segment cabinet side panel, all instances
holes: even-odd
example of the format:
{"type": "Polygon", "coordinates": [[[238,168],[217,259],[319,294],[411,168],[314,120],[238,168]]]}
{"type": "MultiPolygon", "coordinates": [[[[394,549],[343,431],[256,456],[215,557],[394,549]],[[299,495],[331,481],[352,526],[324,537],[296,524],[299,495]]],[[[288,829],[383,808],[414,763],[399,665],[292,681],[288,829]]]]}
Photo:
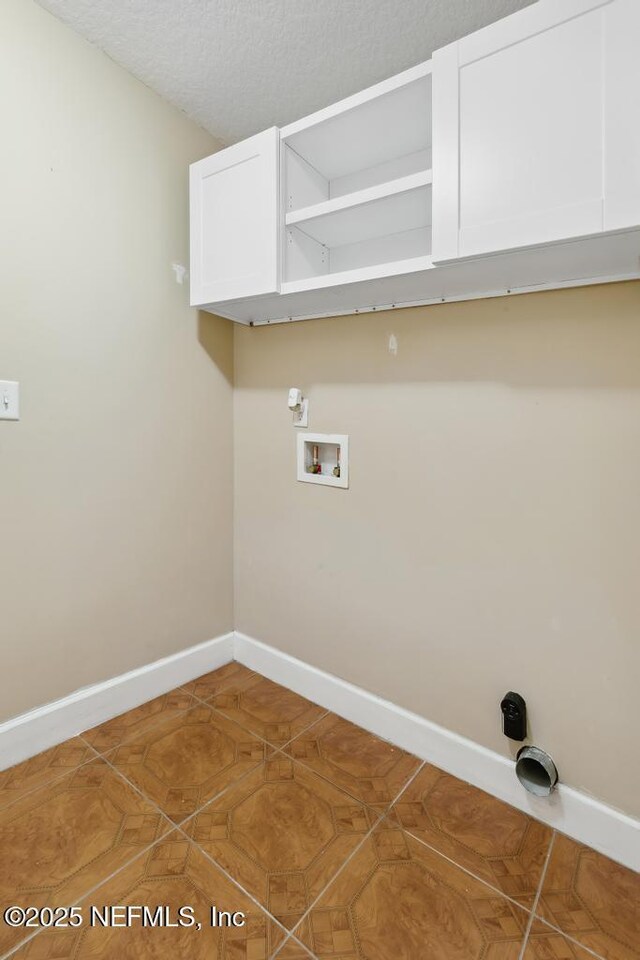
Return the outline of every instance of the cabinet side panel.
{"type": "Polygon", "coordinates": [[[201,271],[202,257],[202,221],[201,217],[202,209],[200,198],[200,175],[199,171],[200,163],[191,164],[189,171],[189,215],[190,261],[190,305],[195,306],[206,302],[203,292],[201,271]]]}

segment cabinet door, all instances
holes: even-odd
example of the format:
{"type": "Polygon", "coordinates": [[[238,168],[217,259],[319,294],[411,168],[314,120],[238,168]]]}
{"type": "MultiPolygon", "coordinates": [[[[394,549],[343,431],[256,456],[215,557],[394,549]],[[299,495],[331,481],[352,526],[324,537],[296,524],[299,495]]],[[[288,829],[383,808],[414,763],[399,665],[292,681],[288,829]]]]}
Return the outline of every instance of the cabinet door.
{"type": "Polygon", "coordinates": [[[279,292],[279,228],[278,183],[279,129],[272,128],[264,132],[223,150],[192,165],[190,171],[191,295],[192,306],[279,292]]]}
{"type": "Polygon", "coordinates": [[[433,257],[437,262],[598,233],[604,228],[605,135],[605,75],[612,50],[606,41],[607,9],[620,0],[543,0],[433,54],[434,181],[433,257]]]}
{"type": "Polygon", "coordinates": [[[640,0],[616,0],[606,8],[605,35],[606,76],[605,81],[605,194],[604,227],[606,232],[640,226],[640,0]]]}

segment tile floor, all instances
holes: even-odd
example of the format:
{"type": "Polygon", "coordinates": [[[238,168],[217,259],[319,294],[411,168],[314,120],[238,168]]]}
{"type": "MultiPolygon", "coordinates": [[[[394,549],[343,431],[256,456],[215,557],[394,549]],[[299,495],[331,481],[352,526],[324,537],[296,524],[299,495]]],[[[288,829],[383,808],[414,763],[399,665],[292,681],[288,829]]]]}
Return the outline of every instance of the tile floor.
{"type": "Polygon", "coordinates": [[[640,960],[640,876],[559,834],[510,807],[377,738],[235,662],[0,774],[0,906],[81,906],[85,920],[93,905],[167,906],[174,920],[179,906],[190,905],[203,928],[123,926],[44,929],[13,928],[0,921],[0,956],[32,960],[206,960],[485,960],[640,960]],[[244,926],[210,925],[210,906],[247,915],[244,926]]]}

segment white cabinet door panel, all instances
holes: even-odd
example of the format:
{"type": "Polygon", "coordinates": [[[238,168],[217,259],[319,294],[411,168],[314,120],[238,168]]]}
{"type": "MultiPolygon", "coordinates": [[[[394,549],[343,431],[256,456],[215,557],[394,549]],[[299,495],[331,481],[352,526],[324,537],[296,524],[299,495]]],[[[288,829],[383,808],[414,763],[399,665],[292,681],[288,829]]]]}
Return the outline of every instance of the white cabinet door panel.
{"type": "Polygon", "coordinates": [[[607,66],[605,89],[605,203],[604,230],[617,230],[640,225],[640,0],[617,0],[606,9],[605,32],[605,55],[607,66]]]}
{"type": "Polygon", "coordinates": [[[279,132],[276,127],[221,151],[191,166],[190,173],[191,243],[191,301],[193,306],[279,292],[279,177],[278,172],[279,132]]]}
{"type": "Polygon", "coordinates": [[[604,180],[605,12],[614,0],[543,0],[434,54],[433,71],[434,97],[434,260],[446,260],[543,243],[600,232],[604,222],[604,180]]]}

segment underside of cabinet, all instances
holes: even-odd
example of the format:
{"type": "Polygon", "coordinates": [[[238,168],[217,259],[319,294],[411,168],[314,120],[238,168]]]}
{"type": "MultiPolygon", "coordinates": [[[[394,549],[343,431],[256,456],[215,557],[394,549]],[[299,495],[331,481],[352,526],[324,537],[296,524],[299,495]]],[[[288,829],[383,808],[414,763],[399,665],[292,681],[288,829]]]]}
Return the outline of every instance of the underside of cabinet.
{"type": "Polygon", "coordinates": [[[640,278],[640,230],[636,230],[437,266],[433,266],[428,257],[408,259],[390,264],[388,275],[382,276],[380,266],[358,271],[358,281],[352,282],[353,273],[344,272],[344,283],[336,283],[337,276],[309,278],[309,288],[286,292],[276,295],[203,306],[208,311],[241,323],[257,325],[399,308],[417,305],[506,295],[543,290],[640,278]]]}

